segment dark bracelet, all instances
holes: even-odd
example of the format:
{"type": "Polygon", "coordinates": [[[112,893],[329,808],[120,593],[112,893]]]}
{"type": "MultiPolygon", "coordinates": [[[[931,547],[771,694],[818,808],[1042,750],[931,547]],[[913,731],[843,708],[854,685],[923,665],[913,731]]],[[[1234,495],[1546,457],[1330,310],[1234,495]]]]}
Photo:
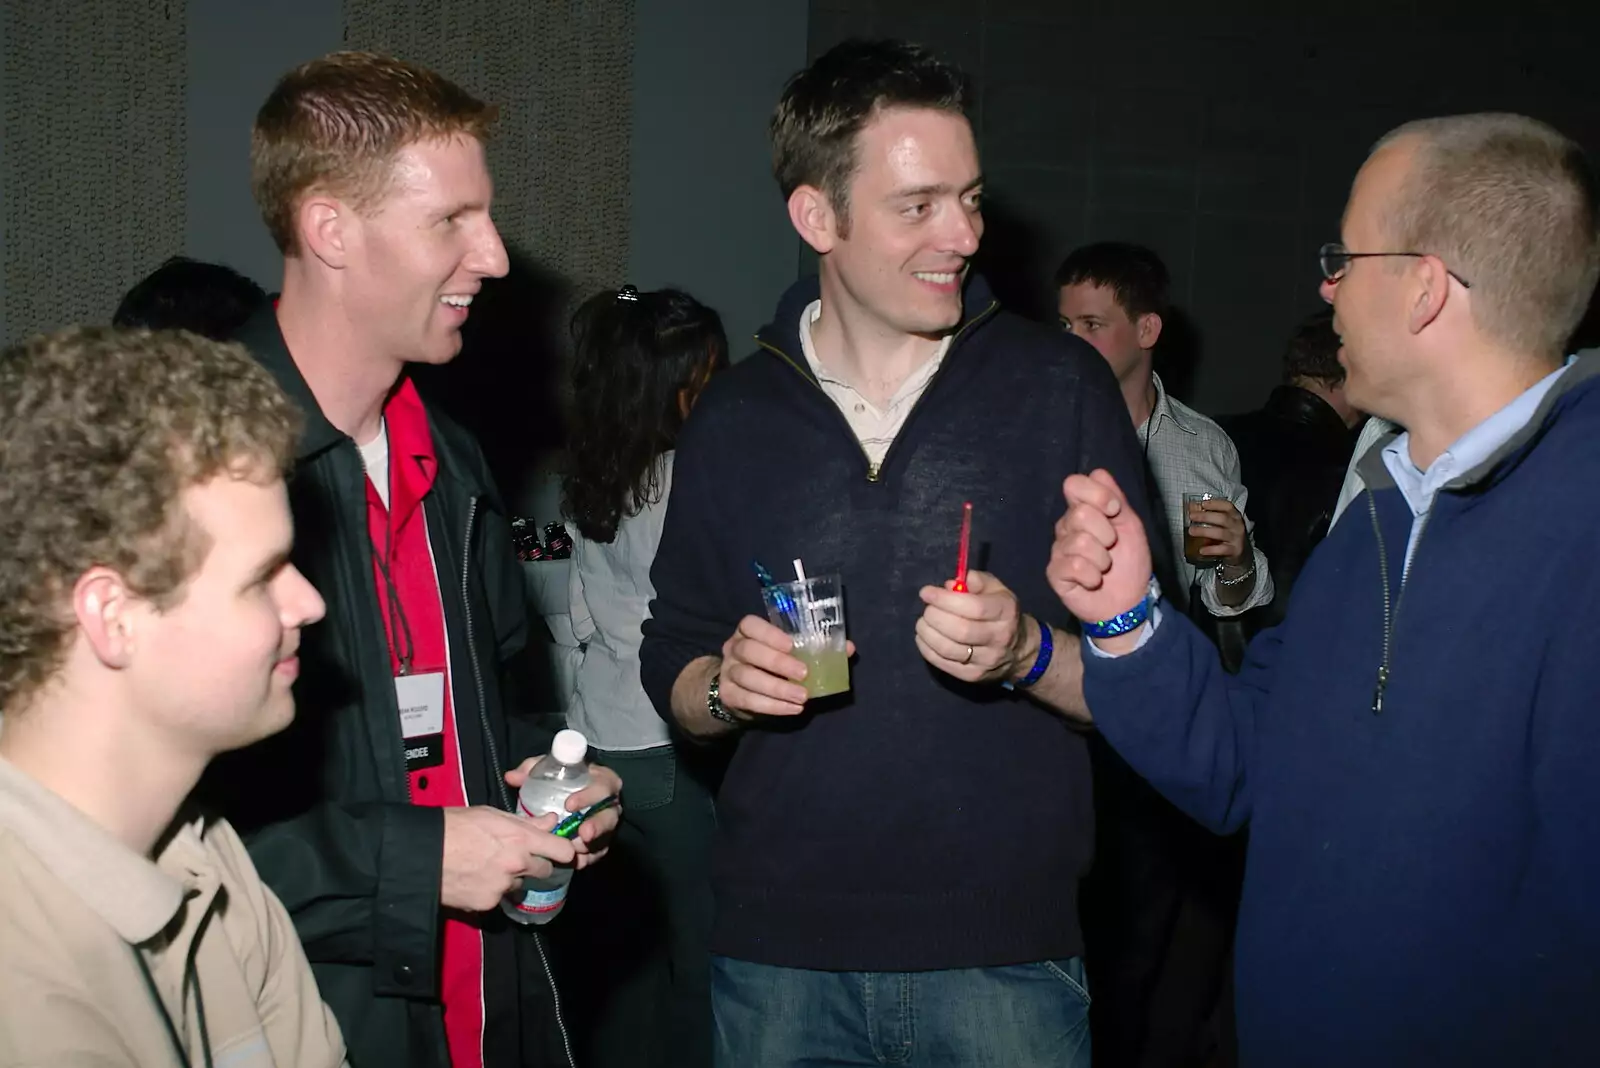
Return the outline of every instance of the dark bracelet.
{"type": "Polygon", "coordinates": [[[1041,620],[1037,620],[1040,631],[1040,648],[1034,664],[1028,673],[1021,679],[1014,682],[1008,680],[1002,683],[1003,688],[1009,690],[1028,689],[1039,681],[1047,671],[1053,655],[1053,637],[1050,628],[1041,620]]]}

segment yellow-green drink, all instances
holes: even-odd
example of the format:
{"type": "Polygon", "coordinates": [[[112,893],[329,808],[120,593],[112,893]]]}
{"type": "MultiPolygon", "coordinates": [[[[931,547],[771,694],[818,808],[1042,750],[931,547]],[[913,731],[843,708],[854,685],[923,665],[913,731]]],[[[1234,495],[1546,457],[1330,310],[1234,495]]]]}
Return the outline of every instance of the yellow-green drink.
{"type": "Polygon", "coordinates": [[[809,697],[823,697],[849,691],[850,683],[841,582],[839,575],[824,575],[787,583],[780,583],[764,588],[763,595],[770,621],[790,636],[794,644],[793,655],[805,664],[808,672],[803,684],[809,697]]]}
{"type": "Polygon", "coordinates": [[[810,697],[822,697],[844,692],[850,688],[849,667],[842,640],[838,648],[827,647],[816,649],[796,645],[793,654],[807,666],[807,674],[802,683],[810,697]]]}

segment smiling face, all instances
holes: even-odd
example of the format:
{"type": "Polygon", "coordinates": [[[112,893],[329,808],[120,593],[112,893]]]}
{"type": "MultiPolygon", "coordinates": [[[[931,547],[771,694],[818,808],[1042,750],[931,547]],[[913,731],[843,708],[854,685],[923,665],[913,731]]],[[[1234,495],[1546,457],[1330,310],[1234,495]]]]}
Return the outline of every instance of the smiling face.
{"type": "Polygon", "coordinates": [[[862,129],[856,140],[857,166],[849,187],[849,225],[841,233],[836,212],[828,211],[825,225],[801,234],[823,255],[823,272],[838,284],[835,292],[892,333],[936,337],[959,324],[962,313],[962,284],[970,257],[976,252],[983,229],[981,210],[982,177],[970,124],[959,114],[928,108],[888,108],[877,113],[862,129]]]}
{"type": "Polygon", "coordinates": [[[375,348],[403,362],[445,363],[453,359],[461,349],[461,328],[484,279],[504,276],[509,268],[506,251],[490,216],[492,186],[481,141],[457,135],[448,139],[420,141],[401,150],[395,158],[387,194],[368,211],[357,214],[349,229],[343,298],[350,317],[375,334],[375,348]]]}
{"type": "Polygon", "coordinates": [[[280,478],[264,484],[226,472],[182,491],[181,504],[201,545],[209,543],[202,563],[181,589],[176,602],[164,608],[143,601],[133,609],[131,653],[126,671],[134,708],[152,727],[173,739],[175,745],[205,757],[250,744],[287,727],[294,714],[292,686],[297,676],[300,629],[323,617],[324,601],[288,559],[292,529],[285,484],[280,478]]]}

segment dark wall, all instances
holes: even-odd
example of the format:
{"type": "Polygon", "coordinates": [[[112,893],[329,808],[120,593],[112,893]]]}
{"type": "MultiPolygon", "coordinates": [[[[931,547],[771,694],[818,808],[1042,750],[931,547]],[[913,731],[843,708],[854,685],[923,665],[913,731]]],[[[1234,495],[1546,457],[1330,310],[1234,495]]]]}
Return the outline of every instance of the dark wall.
{"type": "Polygon", "coordinates": [[[809,50],[815,55],[848,36],[896,36],[922,41],[965,67],[978,84],[980,103],[975,119],[988,182],[984,264],[1013,302],[1038,315],[1054,314],[1048,276],[1067,250],[1088,240],[1127,239],[1152,245],[1172,269],[1175,297],[1194,327],[1199,350],[1187,398],[1207,412],[1227,412],[1255,406],[1276,382],[1281,345],[1299,318],[1319,305],[1315,249],[1338,236],[1339,218],[1351,180],[1374,140],[1402,121],[1423,116],[1486,110],[1516,110],[1548,122],[1600,152],[1600,83],[1593,71],[1594,14],[1580,4],[1557,16],[1537,2],[1503,6],[1514,14],[1468,16],[1465,4],[1339,3],[1291,16],[1216,14],[1221,5],[1130,0],[1118,4],[1058,0],[812,0],[809,50]]]}
{"type": "Polygon", "coordinates": [[[786,79],[805,64],[807,0],[636,0],[631,196],[632,208],[630,281],[645,289],[676,285],[716,308],[723,318],[735,359],[753,350],[753,334],[769,317],[779,295],[795,280],[797,239],[771,176],[766,124],[786,79]]]}

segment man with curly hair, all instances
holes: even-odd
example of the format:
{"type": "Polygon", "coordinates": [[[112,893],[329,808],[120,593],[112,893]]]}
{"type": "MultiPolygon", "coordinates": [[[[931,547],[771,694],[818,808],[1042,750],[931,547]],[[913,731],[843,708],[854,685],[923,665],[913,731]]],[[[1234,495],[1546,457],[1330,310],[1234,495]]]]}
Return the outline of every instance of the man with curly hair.
{"type": "Polygon", "coordinates": [[[230,825],[179,811],[212,756],[280,731],[292,720],[301,628],[321,619],[324,602],[288,559],[292,529],[284,478],[297,424],[287,398],[243,350],[182,333],[98,329],[36,337],[0,355],[0,619],[0,1060],[0,1064],[203,1064],[328,1066],[344,1063],[344,1046],[282,904],[264,885],[230,825]]]}

